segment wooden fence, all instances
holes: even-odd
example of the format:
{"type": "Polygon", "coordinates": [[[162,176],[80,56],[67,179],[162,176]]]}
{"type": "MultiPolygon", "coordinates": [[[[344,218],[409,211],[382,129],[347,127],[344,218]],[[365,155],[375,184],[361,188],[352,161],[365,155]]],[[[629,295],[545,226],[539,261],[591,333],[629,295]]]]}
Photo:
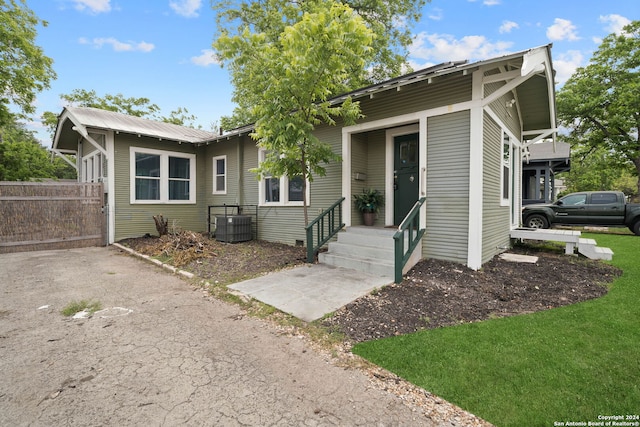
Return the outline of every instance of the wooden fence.
{"type": "Polygon", "coordinates": [[[106,217],[103,211],[103,186],[99,183],[48,183],[0,182],[0,253],[55,249],[63,249],[106,245],[106,217]]]}

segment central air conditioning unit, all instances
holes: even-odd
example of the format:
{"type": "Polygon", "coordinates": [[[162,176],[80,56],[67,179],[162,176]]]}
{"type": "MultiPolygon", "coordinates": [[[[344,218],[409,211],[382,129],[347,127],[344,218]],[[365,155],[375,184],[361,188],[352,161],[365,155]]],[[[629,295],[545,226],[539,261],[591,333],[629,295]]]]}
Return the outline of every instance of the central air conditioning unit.
{"type": "Polygon", "coordinates": [[[220,216],[216,216],[216,240],[223,242],[234,243],[252,240],[251,220],[251,216],[245,215],[222,215],[220,216]]]}

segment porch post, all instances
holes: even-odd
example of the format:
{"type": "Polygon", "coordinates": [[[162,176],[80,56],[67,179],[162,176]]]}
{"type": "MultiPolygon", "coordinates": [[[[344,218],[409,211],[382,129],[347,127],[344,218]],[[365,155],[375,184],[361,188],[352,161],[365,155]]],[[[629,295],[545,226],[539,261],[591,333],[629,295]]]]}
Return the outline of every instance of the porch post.
{"type": "Polygon", "coordinates": [[[482,242],[483,208],[483,114],[482,100],[483,92],[483,70],[478,70],[473,73],[472,94],[472,100],[477,102],[470,109],[470,121],[469,184],[469,201],[468,214],[469,216],[467,266],[472,269],[476,270],[480,268],[482,264],[482,242]]]}
{"type": "Polygon", "coordinates": [[[351,149],[351,133],[347,132],[343,127],[342,132],[342,195],[345,199],[342,212],[345,227],[351,227],[351,149]]]}
{"type": "MultiPolygon", "coordinates": [[[[428,136],[427,131],[427,116],[421,116],[419,123],[419,151],[420,155],[419,162],[419,175],[420,179],[419,186],[419,198],[427,196],[427,158],[428,154],[427,149],[428,136]]],[[[421,207],[419,221],[419,228],[421,229],[426,228],[427,203],[423,203],[421,207]]]]}

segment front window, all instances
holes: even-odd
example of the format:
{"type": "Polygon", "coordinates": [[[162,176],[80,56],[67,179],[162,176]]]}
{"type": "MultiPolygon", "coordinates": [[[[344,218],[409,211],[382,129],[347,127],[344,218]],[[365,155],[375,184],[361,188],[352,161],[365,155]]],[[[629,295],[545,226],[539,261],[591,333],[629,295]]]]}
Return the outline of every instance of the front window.
{"type": "Polygon", "coordinates": [[[183,153],[166,152],[158,150],[143,149],[131,147],[131,203],[195,203],[195,194],[192,190],[195,186],[195,155],[183,153]]]}
{"type": "MultiPolygon", "coordinates": [[[[259,191],[260,205],[275,205],[298,206],[302,206],[304,201],[303,196],[303,181],[301,177],[296,177],[290,178],[286,176],[278,178],[270,175],[266,175],[261,178],[259,191]]],[[[266,151],[261,149],[259,152],[259,161],[261,162],[265,160],[266,151]]],[[[307,204],[309,204],[309,186],[307,181],[307,204]]]]}
{"type": "Polygon", "coordinates": [[[226,156],[219,156],[213,158],[213,194],[226,194],[226,178],[227,174],[226,169],[226,156]]]}

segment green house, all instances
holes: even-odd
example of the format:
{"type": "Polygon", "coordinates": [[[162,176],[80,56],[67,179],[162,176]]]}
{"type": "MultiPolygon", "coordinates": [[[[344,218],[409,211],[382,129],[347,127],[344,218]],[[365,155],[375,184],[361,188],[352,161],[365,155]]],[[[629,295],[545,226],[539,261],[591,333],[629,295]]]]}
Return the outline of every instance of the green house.
{"type": "MultiPolygon", "coordinates": [[[[510,231],[519,226],[522,201],[522,154],[530,144],[555,137],[556,128],[554,84],[550,45],[472,63],[454,62],[440,64],[334,98],[336,104],[349,96],[360,103],[364,117],[352,126],[318,126],[316,136],[330,144],[343,160],[328,165],[326,177],[316,178],[308,187],[308,207],[311,219],[343,198],[341,217],[346,229],[338,237],[351,231],[371,234],[366,240],[376,242],[374,234],[394,233],[418,200],[423,200],[416,217],[423,234],[407,266],[425,257],[455,261],[476,269],[511,245],[510,231]],[[353,196],[369,188],[377,189],[386,197],[372,227],[361,227],[363,220],[353,204],[353,196]]],[[[222,206],[240,206],[242,213],[251,215],[256,238],[293,244],[306,244],[300,179],[268,177],[259,181],[249,169],[257,167],[263,154],[251,137],[251,126],[217,134],[95,109],[67,107],[61,112],[52,146],[55,152],[76,154],[79,181],[103,181],[109,242],[156,232],[152,216],[162,214],[171,224],[194,231],[208,231],[211,225],[210,213],[222,206]]],[[[328,253],[340,253],[340,244],[332,238],[328,253]]],[[[381,260],[389,259],[389,251],[377,254],[381,260]]],[[[365,249],[360,250],[361,259],[369,257],[365,249]]],[[[319,261],[331,262],[325,253],[319,261]]]]}

